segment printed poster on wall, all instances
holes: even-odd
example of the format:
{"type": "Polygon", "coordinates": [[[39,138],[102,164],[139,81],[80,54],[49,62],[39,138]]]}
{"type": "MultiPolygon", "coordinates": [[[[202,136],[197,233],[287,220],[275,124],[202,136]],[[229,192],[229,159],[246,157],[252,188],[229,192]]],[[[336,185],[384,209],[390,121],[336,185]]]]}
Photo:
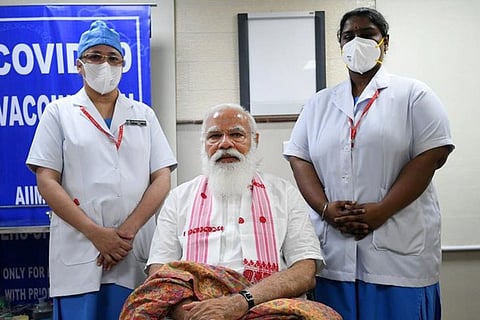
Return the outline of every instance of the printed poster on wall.
{"type": "Polygon", "coordinates": [[[150,7],[129,5],[40,5],[36,6],[2,6],[0,21],[0,186],[0,227],[48,225],[48,207],[38,192],[34,175],[24,164],[37,125],[47,104],[59,98],[76,93],[82,86],[82,80],[76,69],[77,50],[80,34],[89,29],[90,23],[99,18],[119,32],[125,56],[125,64],[121,81],[119,87],[121,92],[127,96],[150,105],[150,7]]]}
{"type": "MultiPolygon", "coordinates": [[[[0,295],[13,311],[16,306],[24,306],[30,304],[37,304],[42,300],[47,301],[49,298],[48,255],[49,241],[49,233],[11,233],[9,234],[0,234],[0,266],[1,270],[0,279],[0,295]]],[[[0,309],[0,319],[5,319],[1,315],[0,309]]]]}

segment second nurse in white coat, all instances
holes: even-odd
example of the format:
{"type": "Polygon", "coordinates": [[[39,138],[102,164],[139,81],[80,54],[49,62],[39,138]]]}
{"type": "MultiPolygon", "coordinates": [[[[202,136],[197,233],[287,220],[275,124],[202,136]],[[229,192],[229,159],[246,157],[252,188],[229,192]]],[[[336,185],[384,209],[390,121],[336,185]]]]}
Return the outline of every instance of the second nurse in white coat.
{"type": "Polygon", "coordinates": [[[382,14],[372,8],[359,8],[346,13],[341,20],[338,35],[343,58],[348,69],[349,79],[333,87],[320,91],[307,102],[294,128],[285,154],[289,159],[297,183],[304,197],[312,208],[310,214],[319,237],[326,265],[317,279],[315,298],[337,310],[345,320],[440,320],[439,268],[441,259],[440,234],[440,213],[437,197],[431,181],[436,170],[442,167],[453,148],[446,111],[438,97],[423,83],[388,73],[382,63],[389,44],[388,24],[382,14]]]}

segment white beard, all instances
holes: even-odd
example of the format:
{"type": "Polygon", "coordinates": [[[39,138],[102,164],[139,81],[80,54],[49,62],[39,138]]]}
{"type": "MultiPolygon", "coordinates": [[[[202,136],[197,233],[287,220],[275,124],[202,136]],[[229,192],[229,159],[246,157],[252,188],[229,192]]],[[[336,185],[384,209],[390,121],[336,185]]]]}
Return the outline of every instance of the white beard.
{"type": "Polygon", "coordinates": [[[208,185],[214,195],[219,195],[225,197],[242,195],[249,187],[256,170],[256,153],[253,147],[246,156],[237,151],[236,149],[231,148],[226,150],[225,149],[219,150],[209,158],[205,152],[202,152],[203,168],[204,173],[208,178],[208,185]],[[230,163],[224,163],[216,162],[220,157],[227,154],[237,157],[241,161],[230,163]]]}

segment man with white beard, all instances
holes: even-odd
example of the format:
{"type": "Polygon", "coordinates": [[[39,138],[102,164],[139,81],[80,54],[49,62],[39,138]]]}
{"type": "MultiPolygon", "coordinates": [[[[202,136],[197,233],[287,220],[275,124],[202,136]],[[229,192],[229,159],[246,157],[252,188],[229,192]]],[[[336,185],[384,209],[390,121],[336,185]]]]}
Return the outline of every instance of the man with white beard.
{"type": "MultiPolygon", "coordinates": [[[[203,169],[204,174],[175,188],[168,196],[159,215],[147,265],[150,277],[126,302],[121,319],[130,319],[136,316],[152,316],[167,315],[175,319],[240,319],[250,311],[260,313],[264,304],[275,299],[304,296],[315,284],[315,274],[319,272],[323,264],[319,243],[307,213],[306,205],[296,188],[284,179],[257,171],[257,147],[259,136],[254,118],[239,105],[223,104],[214,107],[205,115],[201,133],[203,169]],[[181,288],[163,290],[165,283],[186,281],[181,288]],[[181,274],[173,274],[181,269],[181,274]]],[[[334,311],[323,305],[309,301],[315,308],[320,307],[331,312],[332,318],[320,317],[311,308],[305,319],[338,319],[334,311]]],[[[283,308],[291,313],[296,308],[292,305],[283,308]]],[[[288,303],[297,299],[275,300],[288,303]]]]}

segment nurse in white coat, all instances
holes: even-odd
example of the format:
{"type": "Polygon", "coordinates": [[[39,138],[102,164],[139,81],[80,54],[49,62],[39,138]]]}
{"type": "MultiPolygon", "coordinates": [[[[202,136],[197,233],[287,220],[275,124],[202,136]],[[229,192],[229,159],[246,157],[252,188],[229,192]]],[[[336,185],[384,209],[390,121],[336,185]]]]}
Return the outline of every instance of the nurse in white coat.
{"type": "Polygon", "coordinates": [[[74,95],[54,101],[47,106],[39,122],[26,163],[36,175],[39,191],[54,213],[51,220],[49,261],[50,295],[54,300],[54,319],[117,319],[124,301],[131,291],[145,279],[144,269],[154,228],[154,217],[170,188],[170,173],[176,166],[176,161],[153,110],[145,104],[128,99],[117,90],[123,67],[123,54],[118,33],[101,21],[94,21],[90,29],[82,34],[78,48],[77,68],[84,81],[84,87],[74,95]]]}
{"type": "Polygon", "coordinates": [[[333,307],[346,320],[397,320],[440,319],[439,269],[441,258],[440,235],[440,212],[437,197],[431,181],[436,170],[442,167],[453,147],[445,108],[430,88],[418,81],[389,74],[381,64],[389,43],[388,24],[380,13],[370,8],[360,8],[346,13],[341,20],[338,35],[343,58],[348,68],[349,79],[333,87],[320,91],[307,102],[293,130],[285,155],[289,159],[297,184],[311,208],[310,214],[319,237],[326,265],[317,281],[315,295],[317,300],[333,307]]]}

